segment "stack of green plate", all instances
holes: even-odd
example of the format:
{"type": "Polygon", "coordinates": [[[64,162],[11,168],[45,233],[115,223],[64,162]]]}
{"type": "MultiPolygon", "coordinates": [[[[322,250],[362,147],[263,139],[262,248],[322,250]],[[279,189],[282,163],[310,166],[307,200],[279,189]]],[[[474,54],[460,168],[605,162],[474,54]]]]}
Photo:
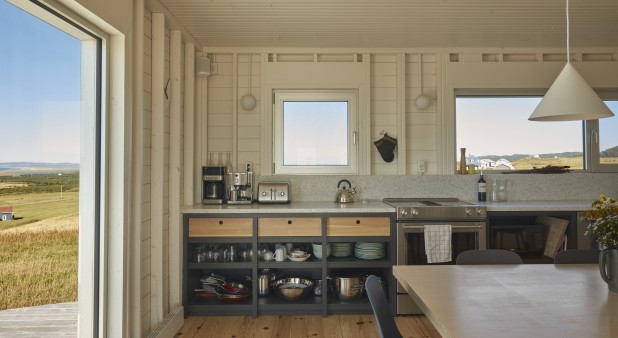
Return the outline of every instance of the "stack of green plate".
{"type": "Polygon", "coordinates": [[[336,243],[331,243],[332,247],[332,255],[335,257],[347,257],[352,255],[353,253],[353,244],[355,243],[349,242],[334,242],[336,243]]]}
{"type": "Polygon", "coordinates": [[[373,259],[379,259],[385,257],[385,243],[360,242],[356,242],[354,253],[357,258],[370,260],[373,259]]]}

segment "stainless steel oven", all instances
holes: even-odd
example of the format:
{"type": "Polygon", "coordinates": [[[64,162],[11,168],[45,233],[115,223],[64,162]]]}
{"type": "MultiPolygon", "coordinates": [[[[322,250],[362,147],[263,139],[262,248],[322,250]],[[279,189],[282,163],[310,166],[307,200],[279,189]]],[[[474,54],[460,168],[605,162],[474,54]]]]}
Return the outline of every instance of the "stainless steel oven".
{"type": "MultiPolygon", "coordinates": [[[[396,207],[397,217],[397,265],[416,265],[427,264],[427,258],[425,253],[424,226],[435,224],[451,224],[452,261],[444,264],[453,264],[456,257],[461,251],[486,248],[486,207],[453,199],[384,199],[386,203],[396,207]]],[[[397,314],[418,314],[422,313],[416,304],[403,288],[398,283],[397,292],[397,314]]]]}

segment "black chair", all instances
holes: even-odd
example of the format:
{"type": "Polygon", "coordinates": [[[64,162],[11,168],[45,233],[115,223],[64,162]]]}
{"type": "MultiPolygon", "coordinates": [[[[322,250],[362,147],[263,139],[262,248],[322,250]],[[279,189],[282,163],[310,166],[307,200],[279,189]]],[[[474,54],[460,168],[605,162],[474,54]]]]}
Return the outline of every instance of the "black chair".
{"type": "Polygon", "coordinates": [[[456,259],[456,265],[480,265],[503,264],[523,264],[522,258],[514,252],[507,250],[490,249],[486,250],[470,250],[461,252],[456,259]]]}
{"type": "Polygon", "coordinates": [[[397,327],[393,316],[389,308],[389,305],[382,286],[378,277],[371,275],[365,281],[365,288],[373,310],[378,326],[379,333],[381,338],[398,338],[402,336],[397,327]]]}
{"type": "Polygon", "coordinates": [[[590,249],[592,250],[567,250],[561,251],[556,254],[554,258],[554,264],[598,264],[599,260],[600,250],[590,249]]]}

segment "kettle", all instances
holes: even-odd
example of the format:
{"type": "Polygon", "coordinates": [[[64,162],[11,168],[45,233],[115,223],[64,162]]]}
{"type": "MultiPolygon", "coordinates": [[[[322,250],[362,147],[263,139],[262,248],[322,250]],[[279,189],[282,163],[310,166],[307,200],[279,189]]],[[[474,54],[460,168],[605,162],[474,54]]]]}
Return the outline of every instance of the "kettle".
{"type": "Polygon", "coordinates": [[[340,203],[349,203],[353,202],[353,200],[352,195],[356,193],[356,189],[351,187],[351,183],[348,180],[344,179],[340,181],[339,180],[337,187],[339,190],[337,191],[336,200],[335,202],[340,203]],[[347,183],[348,187],[347,186],[348,190],[346,190],[345,185],[342,189],[341,187],[342,183],[347,183]]]}

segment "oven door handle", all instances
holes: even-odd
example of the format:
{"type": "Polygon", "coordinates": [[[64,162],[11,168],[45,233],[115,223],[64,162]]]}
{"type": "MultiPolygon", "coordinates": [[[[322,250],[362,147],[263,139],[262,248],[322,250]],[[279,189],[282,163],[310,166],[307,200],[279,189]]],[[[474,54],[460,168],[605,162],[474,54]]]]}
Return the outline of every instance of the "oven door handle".
{"type": "MultiPolygon", "coordinates": [[[[481,229],[484,227],[481,225],[473,225],[469,226],[456,226],[452,227],[452,230],[476,230],[481,229]]],[[[424,229],[424,225],[401,225],[404,230],[419,230],[424,229]]]]}

